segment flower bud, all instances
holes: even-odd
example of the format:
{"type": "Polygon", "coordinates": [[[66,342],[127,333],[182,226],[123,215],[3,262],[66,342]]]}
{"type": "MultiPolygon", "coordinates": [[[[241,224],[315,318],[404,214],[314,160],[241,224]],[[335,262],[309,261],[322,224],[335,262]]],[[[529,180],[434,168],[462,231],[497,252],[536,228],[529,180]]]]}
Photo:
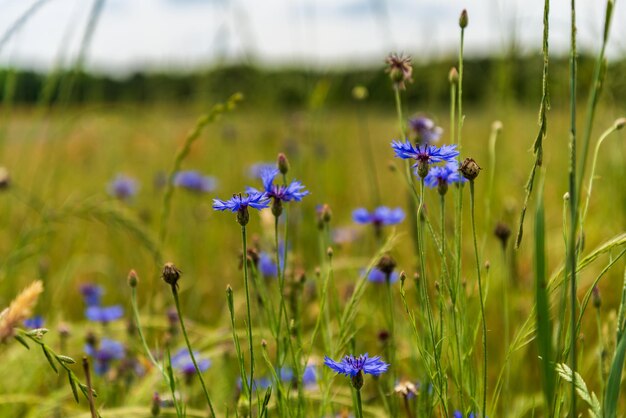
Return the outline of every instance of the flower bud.
{"type": "Polygon", "coordinates": [[[392,274],[396,266],[396,261],[388,254],[384,254],[379,260],[376,266],[376,267],[388,277],[392,274]]]}
{"type": "Polygon", "coordinates": [[[419,160],[418,162],[417,169],[417,173],[419,177],[423,179],[424,178],[428,175],[429,167],[428,161],[419,160]]]}
{"type": "Polygon", "coordinates": [[[474,159],[470,158],[466,158],[461,165],[459,170],[464,177],[469,180],[472,181],[477,177],[481,169],[475,161],[474,159]]]}
{"type": "Polygon", "coordinates": [[[4,167],[0,167],[0,190],[7,189],[10,185],[10,176],[8,170],[4,167]]]}
{"type": "Polygon", "coordinates": [[[593,287],[592,292],[592,296],[593,306],[598,310],[601,306],[601,298],[599,289],[597,285],[593,287]]]}
{"type": "Polygon", "coordinates": [[[278,199],[274,198],[272,202],[271,209],[272,214],[277,218],[282,214],[283,210],[282,199],[278,199]]]}
{"type": "Polygon", "coordinates": [[[160,414],[160,407],[161,401],[158,392],[155,392],[152,399],[151,413],[152,417],[158,417],[160,414]]]}
{"type": "Polygon", "coordinates": [[[356,390],[360,390],[363,386],[364,381],[363,377],[363,373],[360,369],[357,374],[351,378],[351,381],[353,386],[356,390]]]}
{"type": "Polygon", "coordinates": [[[463,10],[461,13],[459,20],[459,27],[463,29],[467,27],[468,23],[468,14],[466,9],[463,9],[463,10]]]}
{"type": "Polygon", "coordinates": [[[327,256],[330,258],[334,257],[333,256],[333,251],[332,247],[329,246],[327,249],[327,256]]]}
{"type": "Polygon", "coordinates": [[[509,238],[511,234],[511,230],[508,225],[502,222],[498,222],[494,230],[494,234],[500,241],[503,249],[505,249],[509,238]]]}
{"type": "Polygon", "coordinates": [[[178,287],[177,283],[180,278],[181,272],[173,263],[169,262],[164,265],[162,273],[162,279],[168,284],[173,287],[178,287]]]}
{"type": "Polygon", "coordinates": [[[237,212],[237,216],[236,218],[238,223],[242,226],[244,226],[248,224],[249,220],[249,214],[248,207],[246,206],[242,206],[237,212]]]}
{"type": "Polygon", "coordinates": [[[135,288],[137,286],[138,282],[138,278],[136,273],[134,269],[130,271],[128,275],[128,283],[131,288],[135,288]]]}
{"type": "Polygon", "coordinates": [[[449,76],[448,77],[450,84],[457,84],[459,80],[459,75],[457,70],[456,67],[452,67],[449,72],[449,76]]]}
{"type": "Polygon", "coordinates": [[[286,175],[289,170],[289,163],[284,153],[279,153],[277,159],[277,165],[279,170],[281,174],[286,175]]]}
{"type": "Polygon", "coordinates": [[[621,130],[626,124],[626,118],[618,118],[615,123],[615,127],[617,130],[621,130]]]}

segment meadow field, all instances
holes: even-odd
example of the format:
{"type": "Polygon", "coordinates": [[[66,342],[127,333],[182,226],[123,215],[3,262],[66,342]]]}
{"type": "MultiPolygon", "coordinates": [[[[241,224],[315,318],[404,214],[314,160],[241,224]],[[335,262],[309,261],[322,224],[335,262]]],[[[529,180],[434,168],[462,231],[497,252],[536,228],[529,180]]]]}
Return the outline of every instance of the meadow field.
{"type": "Polygon", "coordinates": [[[592,106],[596,116],[589,122],[587,101],[594,91],[581,91],[576,102],[565,96],[550,96],[550,107],[494,99],[463,107],[462,78],[450,79],[451,106],[414,104],[402,87],[415,88],[392,64],[387,107],[369,103],[365,88],[356,86],[349,104],[328,104],[314,95],[325,87],[312,86],[309,106],[255,106],[255,91],[232,91],[233,96],[184,104],[118,102],[56,103],[50,106],[3,104],[0,120],[0,417],[22,417],[281,416],[310,417],[523,417],[582,416],[613,418],[626,415],[626,387],[622,373],[626,351],[626,186],[625,104],[608,93],[592,106]],[[546,128],[518,249],[516,242],[528,179],[536,160],[535,143],[543,116],[546,128]],[[581,169],[581,143],[571,148],[571,120],[575,120],[583,146],[588,125],[590,142],[584,177],[571,176],[572,157],[581,169]]]}

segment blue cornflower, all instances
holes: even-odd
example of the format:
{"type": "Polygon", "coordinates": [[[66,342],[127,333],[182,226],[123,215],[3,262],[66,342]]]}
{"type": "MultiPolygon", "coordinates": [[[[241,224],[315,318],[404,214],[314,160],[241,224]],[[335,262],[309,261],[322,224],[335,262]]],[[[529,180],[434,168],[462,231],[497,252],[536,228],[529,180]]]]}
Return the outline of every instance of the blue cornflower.
{"type": "Polygon", "coordinates": [[[379,355],[371,358],[366,354],[355,357],[352,355],[346,355],[339,363],[325,356],[324,360],[324,364],[336,372],[351,378],[353,387],[358,390],[360,390],[363,384],[363,374],[370,374],[376,376],[380,375],[388,370],[389,365],[381,360],[379,355]]]}
{"type": "Polygon", "coordinates": [[[137,192],[139,188],[138,182],[133,178],[126,176],[122,174],[118,174],[108,185],[107,189],[109,194],[114,197],[121,200],[127,200],[133,197],[137,192]]]}
{"type": "Polygon", "coordinates": [[[44,320],[42,316],[41,315],[37,315],[27,319],[23,322],[25,327],[31,329],[38,329],[43,327],[44,325],[44,320]]]}
{"type": "Polygon", "coordinates": [[[289,367],[282,367],[278,372],[281,381],[289,383],[293,382],[294,378],[294,370],[289,367]]]}
{"type": "MultiPolygon", "coordinates": [[[[193,376],[196,371],[193,362],[189,353],[188,349],[182,348],[176,352],[174,356],[171,357],[171,361],[172,367],[180,371],[186,376],[193,376]]],[[[196,359],[199,370],[202,372],[206,371],[211,365],[211,360],[204,358],[199,358],[199,353],[194,351],[194,356],[196,359]]]]}
{"type": "Polygon", "coordinates": [[[85,283],[80,286],[80,293],[82,294],[84,301],[87,306],[96,306],[100,305],[102,296],[104,292],[104,290],[101,286],[90,283],[85,283]]]}
{"type": "Polygon", "coordinates": [[[211,176],[203,176],[200,172],[192,170],[180,171],[175,174],[173,179],[173,183],[175,186],[184,188],[196,192],[211,192],[215,190],[217,185],[217,180],[211,176]]]}
{"type": "Polygon", "coordinates": [[[458,163],[455,161],[442,166],[431,167],[427,175],[424,179],[424,182],[426,186],[433,188],[437,187],[440,194],[444,195],[447,191],[448,185],[454,183],[462,183],[468,181],[460,173],[458,169],[458,163]]]}
{"type": "Polygon", "coordinates": [[[231,199],[227,200],[213,199],[213,210],[223,211],[228,210],[234,213],[237,213],[237,220],[243,227],[248,223],[249,219],[248,206],[258,210],[259,210],[269,207],[269,199],[265,194],[265,193],[253,191],[249,191],[245,196],[240,195],[234,195],[231,199]]]}
{"type": "MultiPolygon", "coordinates": [[[[368,281],[375,283],[382,284],[386,283],[386,274],[378,268],[374,266],[370,271],[367,277],[368,281]]],[[[390,276],[390,284],[396,283],[399,277],[399,273],[393,271],[390,276]]]]}
{"type": "Polygon", "coordinates": [[[310,387],[316,384],[317,382],[317,366],[314,364],[308,364],[305,368],[303,375],[303,382],[302,382],[305,387],[310,387]]]}
{"type": "Polygon", "coordinates": [[[434,121],[427,117],[423,116],[416,116],[408,120],[408,125],[415,135],[418,142],[422,144],[432,144],[438,141],[443,132],[442,128],[436,125],[434,121]]]}
{"type": "Polygon", "coordinates": [[[114,340],[103,338],[100,342],[98,348],[97,348],[90,344],[87,344],[84,349],[86,354],[95,359],[94,368],[96,374],[101,375],[106,373],[110,367],[110,363],[114,360],[118,360],[123,358],[125,354],[124,346],[120,343],[114,340]]]}
{"type": "Polygon", "coordinates": [[[276,163],[264,162],[259,162],[261,163],[256,163],[250,166],[248,172],[249,177],[256,179],[262,179],[262,174],[268,170],[276,169],[276,163]]]}
{"type": "MultiPolygon", "coordinates": [[[[456,410],[453,414],[453,418],[463,418],[463,415],[461,411],[456,410]]],[[[472,412],[468,414],[467,418],[475,418],[475,414],[472,412]]]]}
{"type": "Polygon", "coordinates": [[[401,141],[395,140],[390,144],[394,150],[397,157],[404,159],[413,159],[417,161],[412,167],[417,167],[419,176],[423,178],[428,174],[429,165],[442,162],[453,162],[459,153],[456,149],[456,145],[443,145],[441,148],[433,145],[413,145],[409,140],[401,141]]]}
{"type": "Polygon", "coordinates": [[[119,305],[114,305],[112,306],[103,307],[99,306],[89,306],[86,311],[85,315],[90,321],[106,323],[116,320],[122,317],[124,313],[123,308],[119,305]]]}
{"type": "Polygon", "coordinates": [[[298,181],[294,180],[288,185],[276,185],[273,183],[275,178],[279,173],[279,169],[274,168],[263,171],[261,179],[267,196],[272,198],[287,202],[290,201],[301,201],[303,197],[309,194],[307,190],[302,190],[306,187],[298,181]]]}
{"type": "Polygon", "coordinates": [[[264,278],[276,277],[278,274],[278,269],[277,265],[274,260],[274,259],[269,253],[265,252],[261,252],[259,255],[259,270],[264,278]]]}
{"type": "Polygon", "coordinates": [[[370,223],[377,227],[385,225],[391,225],[399,223],[403,220],[405,215],[402,209],[400,208],[391,209],[385,206],[381,206],[370,212],[364,208],[359,208],[353,211],[353,220],[358,223],[363,224],[370,223]]]}

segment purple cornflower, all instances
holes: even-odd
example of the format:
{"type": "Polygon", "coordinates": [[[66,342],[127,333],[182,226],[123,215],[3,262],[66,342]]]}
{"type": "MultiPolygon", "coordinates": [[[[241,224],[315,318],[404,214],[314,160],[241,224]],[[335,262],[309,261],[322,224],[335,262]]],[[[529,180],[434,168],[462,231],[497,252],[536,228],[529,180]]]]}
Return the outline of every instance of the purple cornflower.
{"type": "Polygon", "coordinates": [[[109,370],[111,362],[114,360],[118,360],[123,358],[125,354],[124,346],[120,343],[114,340],[103,338],[100,342],[97,348],[90,344],[87,344],[84,349],[86,354],[94,358],[94,369],[97,375],[101,375],[105,374],[109,370]]]}
{"type": "Polygon", "coordinates": [[[370,212],[364,208],[359,208],[353,211],[352,217],[355,222],[362,224],[366,224],[370,223],[377,227],[396,224],[403,221],[405,214],[401,208],[390,209],[389,207],[381,206],[370,212]]]}
{"type": "MultiPolygon", "coordinates": [[[[386,283],[387,277],[385,273],[378,268],[374,266],[370,271],[367,277],[368,281],[379,284],[383,284],[386,283]]],[[[399,275],[396,271],[391,273],[389,283],[392,284],[398,281],[399,275]]]]}
{"type": "Polygon", "coordinates": [[[379,355],[371,358],[366,354],[355,357],[352,355],[346,355],[339,363],[325,356],[324,360],[324,364],[336,372],[351,378],[353,387],[358,390],[360,390],[363,384],[363,374],[370,374],[376,376],[380,375],[388,370],[389,365],[381,360],[379,355]]]}
{"type": "MultiPolygon", "coordinates": [[[[266,169],[261,173],[261,177],[266,197],[271,198],[273,202],[272,207],[272,213],[277,217],[282,214],[282,202],[301,201],[303,197],[309,194],[304,185],[298,181],[294,180],[289,185],[280,185],[274,184],[274,178],[281,172],[276,168],[269,168],[271,169],[266,169]]],[[[250,187],[247,190],[248,193],[259,193],[259,191],[250,187]]]]}
{"type": "Polygon", "coordinates": [[[137,181],[133,178],[126,176],[122,174],[118,174],[108,185],[107,191],[111,196],[121,200],[127,200],[133,197],[137,193],[139,186],[137,181]]]}
{"type": "MultiPolygon", "coordinates": [[[[461,411],[456,410],[453,414],[453,418],[463,418],[463,415],[461,411]]],[[[469,418],[475,418],[475,414],[472,412],[466,417],[469,418]]]]}
{"type": "Polygon", "coordinates": [[[455,183],[462,183],[468,181],[460,173],[458,169],[458,163],[455,161],[442,166],[431,167],[427,175],[424,179],[424,182],[426,186],[433,188],[437,187],[440,194],[444,195],[447,191],[448,185],[455,183]]]}
{"type": "Polygon", "coordinates": [[[33,329],[38,329],[43,327],[44,325],[44,320],[42,316],[41,315],[37,315],[30,318],[26,319],[23,323],[26,328],[33,329]]]}
{"type": "Polygon", "coordinates": [[[90,283],[85,283],[80,286],[80,293],[82,294],[84,302],[88,306],[96,306],[100,305],[102,296],[104,292],[103,288],[98,285],[90,283]]]}
{"type": "Polygon", "coordinates": [[[303,375],[303,385],[306,387],[310,387],[316,384],[317,382],[317,366],[314,364],[308,364],[305,368],[303,375]]]}
{"type": "Polygon", "coordinates": [[[180,171],[175,174],[173,179],[173,183],[175,186],[184,188],[196,192],[211,192],[215,190],[217,185],[217,180],[211,176],[203,176],[200,172],[192,170],[180,171]]]}
{"type": "Polygon", "coordinates": [[[423,116],[417,116],[409,119],[408,124],[413,133],[414,133],[418,143],[423,144],[432,144],[438,141],[443,132],[442,128],[436,125],[434,121],[427,117],[423,116]]]}
{"type": "Polygon", "coordinates": [[[269,200],[265,193],[249,191],[244,197],[241,194],[235,195],[230,199],[226,201],[218,199],[213,199],[213,210],[223,211],[227,210],[237,214],[237,220],[243,227],[248,223],[249,219],[248,206],[258,210],[259,210],[269,207],[269,200]]]}
{"type": "Polygon", "coordinates": [[[442,162],[454,162],[459,153],[456,149],[456,145],[443,145],[441,148],[433,145],[413,145],[410,141],[406,140],[404,142],[397,140],[393,140],[391,145],[394,150],[397,157],[404,159],[413,159],[417,161],[412,167],[417,167],[419,177],[425,178],[428,173],[429,164],[434,164],[442,162]]]}
{"type": "MultiPolygon", "coordinates": [[[[183,348],[176,352],[174,356],[171,357],[171,361],[172,367],[180,371],[188,378],[192,376],[196,373],[195,367],[192,360],[188,350],[189,349],[183,348]]],[[[199,353],[194,351],[194,356],[196,359],[198,367],[201,372],[205,372],[211,365],[211,360],[204,358],[199,358],[199,353]]]]}
{"type": "Polygon", "coordinates": [[[89,306],[85,313],[86,318],[91,321],[104,323],[105,324],[112,321],[116,320],[122,317],[124,312],[122,307],[119,305],[114,305],[112,306],[103,307],[99,306],[89,306]]]}

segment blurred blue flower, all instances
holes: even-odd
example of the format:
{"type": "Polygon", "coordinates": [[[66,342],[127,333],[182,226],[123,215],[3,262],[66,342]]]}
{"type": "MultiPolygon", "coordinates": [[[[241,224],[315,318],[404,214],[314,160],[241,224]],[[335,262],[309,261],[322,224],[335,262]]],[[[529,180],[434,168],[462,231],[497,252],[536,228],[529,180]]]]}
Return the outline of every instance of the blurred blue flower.
{"type": "MultiPolygon", "coordinates": [[[[373,267],[370,271],[367,277],[368,281],[375,283],[382,284],[386,283],[386,274],[376,267],[373,267]]],[[[390,283],[392,284],[398,281],[399,275],[395,270],[390,276],[390,283]]]]}
{"type": "Polygon", "coordinates": [[[250,192],[243,196],[241,194],[235,195],[230,199],[225,201],[218,199],[213,199],[213,207],[215,210],[222,211],[228,210],[235,213],[246,209],[249,207],[259,210],[269,207],[269,200],[265,193],[257,192],[250,192]]]}
{"type": "Polygon", "coordinates": [[[26,319],[23,323],[26,328],[33,329],[38,329],[43,327],[44,325],[44,320],[42,316],[41,315],[37,315],[30,318],[26,319]]]}
{"type": "Polygon", "coordinates": [[[443,133],[443,129],[435,124],[435,122],[426,116],[421,115],[409,119],[408,124],[411,130],[415,135],[418,141],[422,144],[432,144],[438,141],[443,133]]]}
{"type": "Polygon", "coordinates": [[[294,372],[292,371],[294,370],[289,367],[282,367],[279,371],[280,380],[284,382],[288,382],[289,383],[293,382],[294,376],[294,372]]]}
{"type": "Polygon", "coordinates": [[[217,181],[215,177],[202,175],[199,171],[189,170],[187,171],[180,171],[175,174],[173,180],[173,184],[178,187],[180,187],[197,192],[211,192],[215,190],[217,185],[217,181]]]}
{"type": "Polygon", "coordinates": [[[352,355],[346,355],[341,361],[337,362],[326,356],[325,355],[324,364],[336,372],[344,375],[348,377],[355,377],[360,372],[376,376],[380,375],[388,370],[389,365],[381,360],[379,356],[371,357],[371,359],[367,353],[356,357],[352,355]]]}
{"type": "MultiPolygon", "coordinates": [[[[272,182],[279,173],[279,169],[275,168],[270,169],[266,169],[261,173],[261,177],[266,196],[268,197],[286,202],[293,201],[301,201],[303,197],[310,193],[303,189],[306,187],[298,181],[294,180],[288,185],[277,185],[272,182]]],[[[253,188],[249,187],[247,191],[249,192],[260,192],[253,188]]]]}
{"type": "MultiPolygon", "coordinates": [[[[271,386],[272,383],[270,379],[266,377],[264,377],[260,378],[254,379],[253,386],[253,390],[262,390],[266,389],[271,386]]],[[[242,391],[242,380],[240,376],[237,380],[237,388],[242,391]]],[[[249,377],[248,378],[248,382],[250,382],[249,377]]]]}
{"type": "Polygon", "coordinates": [[[102,296],[104,292],[103,288],[98,285],[90,283],[85,283],[80,286],[80,291],[83,297],[84,301],[87,306],[96,306],[100,305],[102,296]]]}
{"type": "Polygon", "coordinates": [[[364,208],[359,208],[353,211],[353,220],[358,223],[363,224],[371,223],[377,226],[399,224],[404,218],[404,211],[400,208],[391,209],[385,206],[380,206],[370,213],[364,208]]]}
{"type": "Polygon", "coordinates": [[[395,140],[390,144],[394,150],[397,157],[404,159],[413,159],[417,161],[414,167],[418,165],[418,163],[431,164],[443,162],[453,162],[460,152],[456,150],[456,145],[443,145],[441,148],[433,145],[413,145],[409,140],[401,141],[395,140]]]}
{"type": "Polygon", "coordinates": [[[442,166],[435,166],[430,168],[428,174],[424,180],[425,185],[432,188],[436,188],[443,184],[448,185],[454,183],[460,183],[468,181],[460,173],[458,170],[458,163],[455,161],[442,166]]]}
{"type": "MultiPolygon", "coordinates": [[[[453,414],[453,418],[463,418],[463,415],[461,411],[456,410],[453,414]]],[[[475,418],[475,414],[472,412],[468,414],[467,418],[475,418]]]]}
{"type": "Polygon", "coordinates": [[[264,278],[276,277],[278,274],[278,269],[277,265],[274,260],[274,258],[269,253],[265,252],[261,252],[259,255],[259,270],[264,278]]]}
{"type": "MultiPolygon", "coordinates": [[[[178,370],[186,375],[192,375],[196,373],[195,368],[189,352],[187,348],[182,348],[176,352],[174,356],[171,357],[171,363],[173,368],[178,370]]],[[[199,370],[202,372],[206,371],[211,365],[211,360],[204,358],[199,358],[199,353],[194,350],[194,356],[196,360],[199,370]]]]}
{"type": "Polygon", "coordinates": [[[122,174],[118,174],[108,185],[107,191],[111,196],[121,200],[127,200],[135,196],[139,188],[138,182],[134,178],[126,176],[122,174]]]}
{"type": "Polygon", "coordinates": [[[96,306],[89,306],[85,313],[86,318],[91,321],[98,322],[107,323],[118,319],[122,317],[124,313],[123,308],[119,305],[115,305],[106,307],[96,306]]]}
{"type": "Polygon", "coordinates": [[[118,360],[123,358],[125,354],[124,346],[120,343],[114,340],[103,338],[96,349],[93,345],[87,344],[84,349],[85,353],[94,359],[94,369],[97,375],[101,375],[105,374],[109,370],[111,362],[114,360],[118,360]]]}
{"type": "Polygon", "coordinates": [[[313,364],[308,364],[305,368],[303,375],[303,384],[305,387],[309,387],[315,385],[317,382],[317,366],[313,364]]]}
{"type": "Polygon", "coordinates": [[[256,179],[262,179],[262,174],[268,170],[276,169],[276,163],[266,162],[259,162],[261,163],[256,163],[250,166],[248,173],[249,177],[256,179]]]}

